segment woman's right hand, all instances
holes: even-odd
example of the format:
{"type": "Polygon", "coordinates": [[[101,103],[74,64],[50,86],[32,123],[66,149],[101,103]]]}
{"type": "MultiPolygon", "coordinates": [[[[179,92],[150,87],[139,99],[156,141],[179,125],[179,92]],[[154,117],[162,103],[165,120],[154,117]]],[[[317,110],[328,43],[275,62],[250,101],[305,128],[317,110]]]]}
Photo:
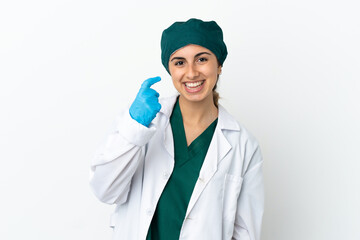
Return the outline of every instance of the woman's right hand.
{"type": "Polygon", "coordinates": [[[158,100],[159,96],[158,92],[150,87],[154,84],[160,81],[162,79],[159,77],[153,77],[155,78],[150,78],[146,80],[142,83],[141,87],[136,97],[129,110],[130,116],[139,123],[147,127],[149,126],[151,122],[156,116],[156,114],[161,110],[161,106],[158,100]]]}

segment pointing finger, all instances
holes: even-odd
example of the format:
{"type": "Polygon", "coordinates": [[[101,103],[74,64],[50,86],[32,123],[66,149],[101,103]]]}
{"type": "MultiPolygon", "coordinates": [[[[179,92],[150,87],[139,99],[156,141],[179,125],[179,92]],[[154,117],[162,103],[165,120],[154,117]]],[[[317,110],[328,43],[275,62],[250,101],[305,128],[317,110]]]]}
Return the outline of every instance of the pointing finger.
{"type": "Polygon", "coordinates": [[[159,76],[158,77],[150,78],[144,81],[141,86],[143,88],[149,88],[154,84],[160,81],[162,79],[159,76]]]}

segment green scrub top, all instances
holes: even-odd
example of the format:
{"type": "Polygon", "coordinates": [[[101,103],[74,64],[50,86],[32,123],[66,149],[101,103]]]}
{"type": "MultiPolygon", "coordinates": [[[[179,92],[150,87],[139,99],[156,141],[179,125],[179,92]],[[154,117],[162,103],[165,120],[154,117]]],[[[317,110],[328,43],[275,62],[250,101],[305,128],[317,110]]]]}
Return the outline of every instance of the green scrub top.
{"type": "Polygon", "coordinates": [[[189,202],[202,165],[209,147],[213,135],[217,124],[217,119],[200,135],[188,146],[186,139],[182,116],[178,99],[174,107],[173,112],[170,118],[170,122],[173,134],[175,163],[173,171],[167,183],[158,202],[152,221],[149,228],[146,240],[178,240],[183,221],[184,220],[187,208],[189,202]]]}

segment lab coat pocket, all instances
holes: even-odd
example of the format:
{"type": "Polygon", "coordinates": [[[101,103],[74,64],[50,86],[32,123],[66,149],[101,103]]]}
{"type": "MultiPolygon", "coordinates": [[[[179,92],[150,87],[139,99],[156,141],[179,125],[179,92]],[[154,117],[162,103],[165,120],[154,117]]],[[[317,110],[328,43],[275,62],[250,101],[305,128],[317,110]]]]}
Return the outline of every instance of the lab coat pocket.
{"type": "Polygon", "coordinates": [[[241,176],[226,174],[225,176],[223,192],[223,217],[224,221],[233,223],[235,220],[236,211],[237,207],[237,203],[240,192],[243,179],[241,176]]]}

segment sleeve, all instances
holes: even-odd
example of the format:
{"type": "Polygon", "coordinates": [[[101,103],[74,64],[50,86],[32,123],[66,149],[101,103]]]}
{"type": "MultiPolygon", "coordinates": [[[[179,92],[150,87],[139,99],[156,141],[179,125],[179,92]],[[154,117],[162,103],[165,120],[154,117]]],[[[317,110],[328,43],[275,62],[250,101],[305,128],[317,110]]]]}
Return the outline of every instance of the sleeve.
{"type": "Polygon", "coordinates": [[[149,128],[146,127],[132,119],[127,109],[120,113],[115,125],[115,129],[110,132],[105,141],[97,150],[93,159],[90,169],[90,187],[97,198],[104,203],[113,204],[115,203],[120,204],[126,202],[130,188],[131,180],[138,167],[140,162],[143,161],[145,154],[145,146],[147,143],[155,133],[156,129],[154,125],[150,124],[149,128]]]}
{"type": "Polygon", "coordinates": [[[263,176],[262,171],[263,161],[260,148],[256,142],[255,147],[250,147],[253,151],[250,150],[251,154],[250,156],[244,156],[250,158],[248,166],[246,171],[243,177],[243,183],[238,202],[233,237],[233,239],[242,240],[260,240],[261,229],[263,213],[264,209],[264,193],[263,176]]]}

